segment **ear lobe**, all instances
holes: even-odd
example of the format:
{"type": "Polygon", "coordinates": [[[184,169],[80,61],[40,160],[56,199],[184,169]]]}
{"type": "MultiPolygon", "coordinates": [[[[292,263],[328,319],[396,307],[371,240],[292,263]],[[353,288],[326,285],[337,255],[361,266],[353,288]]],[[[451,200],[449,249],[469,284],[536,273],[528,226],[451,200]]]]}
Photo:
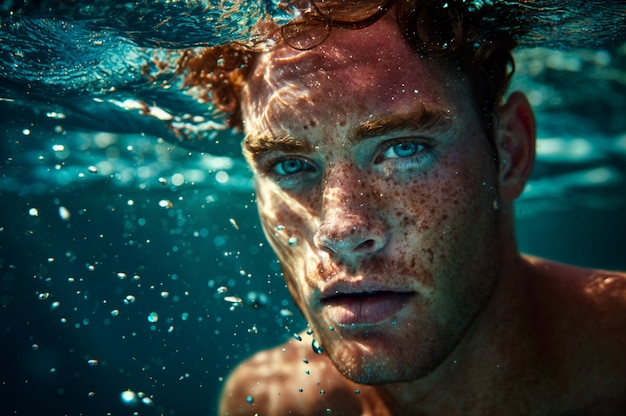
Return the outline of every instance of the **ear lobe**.
{"type": "Polygon", "coordinates": [[[536,138],[534,114],[525,95],[519,92],[515,92],[511,95],[506,103],[498,109],[499,123],[496,133],[496,141],[499,158],[499,167],[498,178],[500,197],[503,202],[511,202],[520,195],[531,172],[535,157],[535,142],[536,138]]]}

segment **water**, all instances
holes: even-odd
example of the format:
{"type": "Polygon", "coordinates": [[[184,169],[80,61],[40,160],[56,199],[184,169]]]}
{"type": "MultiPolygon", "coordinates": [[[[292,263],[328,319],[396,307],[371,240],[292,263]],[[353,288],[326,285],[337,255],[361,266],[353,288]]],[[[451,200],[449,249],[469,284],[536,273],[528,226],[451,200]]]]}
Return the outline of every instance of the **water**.
{"type": "MultiPolygon", "coordinates": [[[[291,15],[273,2],[232,1],[225,10],[214,7],[218,2],[143,1],[133,2],[34,2],[27,7],[17,0],[0,5],[0,134],[2,138],[0,174],[0,318],[0,389],[2,413],[31,414],[141,414],[190,415],[212,413],[223,379],[237,363],[261,348],[299,338],[296,334],[306,326],[290,299],[273,256],[258,223],[250,174],[239,154],[239,136],[225,129],[222,120],[212,118],[213,108],[197,101],[171,72],[157,69],[152,58],[175,63],[181,48],[223,43],[242,36],[254,41],[249,29],[265,12],[284,22],[291,15]],[[180,145],[178,131],[195,138],[180,145]]],[[[582,265],[626,270],[626,117],[626,52],[619,3],[571,1],[558,8],[554,2],[536,2],[537,29],[524,40],[526,45],[557,48],[519,49],[515,86],[527,92],[537,111],[539,127],[538,161],[532,178],[517,206],[518,238],[524,251],[582,265]]]]}

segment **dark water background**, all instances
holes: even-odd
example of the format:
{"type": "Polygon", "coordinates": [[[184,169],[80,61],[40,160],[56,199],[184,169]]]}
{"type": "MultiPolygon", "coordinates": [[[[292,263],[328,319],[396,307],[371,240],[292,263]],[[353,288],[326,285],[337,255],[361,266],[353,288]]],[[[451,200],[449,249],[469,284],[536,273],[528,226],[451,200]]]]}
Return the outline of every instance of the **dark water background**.
{"type": "MultiPolygon", "coordinates": [[[[150,96],[165,109],[199,108],[187,97],[172,94],[164,102],[162,92],[132,84],[118,95],[80,94],[80,88],[53,95],[47,87],[31,88],[39,82],[28,70],[10,69],[7,54],[20,48],[0,48],[0,138],[0,342],[0,414],[33,415],[213,415],[222,381],[236,364],[259,349],[278,344],[305,327],[284,286],[277,263],[260,230],[249,173],[238,153],[240,137],[221,130],[214,135],[209,154],[171,144],[162,125],[139,115],[137,109],[124,110],[120,100],[150,96]],[[121,394],[128,389],[136,394],[136,401],[122,401],[121,394]],[[228,301],[226,295],[242,298],[241,304],[228,301]]],[[[616,44],[570,50],[520,49],[515,87],[526,91],[537,110],[540,135],[538,161],[529,185],[517,205],[518,238],[522,251],[584,266],[626,270],[626,45],[616,44]]],[[[52,61],[53,53],[36,52],[52,61]]],[[[625,30],[618,24],[611,33],[625,30]]],[[[185,28],[179,20],[172,28],[185,28]]]]}

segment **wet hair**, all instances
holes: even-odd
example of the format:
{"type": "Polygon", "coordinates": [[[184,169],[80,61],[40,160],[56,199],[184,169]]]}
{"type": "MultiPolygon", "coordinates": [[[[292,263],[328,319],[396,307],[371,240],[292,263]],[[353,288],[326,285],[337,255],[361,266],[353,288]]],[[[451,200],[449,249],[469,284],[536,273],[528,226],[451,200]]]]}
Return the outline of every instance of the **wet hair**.
{"type": "MultiPolygon", "coordinates": [[[[517,45],[517,39],[527,31],[523,22],[520,3],[498,2],[455,0],[396,0],[394,4],[399,27],[409,45],[421,56],[445,60],[459,68],[468,78],[488,136],[494,136],[494,110],[505,94],[514,71],[512,52],[517,45]]],[[[200,91],[201,99],[212,102],[216,108],[225,115],[228,125],[237,129],[242,129],[242,119],[239,99],[251,63],[259,50],[250,44],[233,43],[222,46],[207,48],[199,52],[187,51],[178,62],[178,71],[184,74],[184,85],[200,91]]],[[[275,38],[280,32],[278,27],[269,25],[266,38],[275,38]]]]}

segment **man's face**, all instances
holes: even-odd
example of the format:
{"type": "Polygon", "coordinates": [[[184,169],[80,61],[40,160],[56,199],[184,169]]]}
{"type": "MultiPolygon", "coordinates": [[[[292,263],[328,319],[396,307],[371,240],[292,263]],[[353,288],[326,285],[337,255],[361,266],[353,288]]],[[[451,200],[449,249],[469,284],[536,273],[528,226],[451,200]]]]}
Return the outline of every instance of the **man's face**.
{"type": "Polygon", "coordinates": [[[290,291],[314,331],[314,336],[344,375],[360,383],[383,383],[420,378],[437,366],[449,354],[490,297],[498,272],[499,230],[495,163],[465,78],[453,68],[436,61],[417,57],[403,40],[393,20],[388,16],[362,31],[335,29],[324,44],[310,51],[297,51],[283,45],[259,57],[250,73],[243,100],[246,139],[243,150],[255,173],[259,211],[264,230],[279,258],[290,291]]]}

